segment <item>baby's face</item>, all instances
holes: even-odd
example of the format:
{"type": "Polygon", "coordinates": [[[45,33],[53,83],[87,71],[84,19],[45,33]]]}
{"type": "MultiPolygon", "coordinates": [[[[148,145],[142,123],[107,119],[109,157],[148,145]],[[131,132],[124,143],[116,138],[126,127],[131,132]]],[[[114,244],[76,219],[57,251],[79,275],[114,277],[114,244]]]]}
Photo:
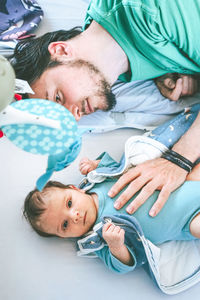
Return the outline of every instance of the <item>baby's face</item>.
{"type": "Polygon", "coordinates": [[[41,230],[47,233],[55,235],[62,237],[79,237],[88,232],[95,222],[97,217],[98,205],[97,194],[87,195],[83,190],[75,189],[70,189],[52,188],[50,195],[46,201],[46,209],[37,224],[41,230]]]}

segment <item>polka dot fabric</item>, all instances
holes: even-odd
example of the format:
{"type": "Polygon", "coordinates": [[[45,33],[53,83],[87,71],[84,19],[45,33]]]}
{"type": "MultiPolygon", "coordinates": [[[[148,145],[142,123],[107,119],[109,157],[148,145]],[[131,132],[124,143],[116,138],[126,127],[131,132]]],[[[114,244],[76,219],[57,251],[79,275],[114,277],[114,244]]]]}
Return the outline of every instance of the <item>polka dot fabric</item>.
{"type": "Polygon", "coordinates": [[[78,140],[79,140],[77,124],[73,116],[67,109],[60,105],[56,103],[50,101],[38,99],[28,99],[15,102],[11,104],[13,107],[21,111],[24,111],[37,116],[41,116],[45,117],[50,120],[55,120],[60,122],[60,129],[56,129],[46,126],[35,124],[14,124],[3,126],[2,129],[6,136],[17,146],[24,150],[29,152],[33,154],[43,154],[41,155],[50,154],[57,154],[62,153],[66,148],[66,150],[78,140]]]}

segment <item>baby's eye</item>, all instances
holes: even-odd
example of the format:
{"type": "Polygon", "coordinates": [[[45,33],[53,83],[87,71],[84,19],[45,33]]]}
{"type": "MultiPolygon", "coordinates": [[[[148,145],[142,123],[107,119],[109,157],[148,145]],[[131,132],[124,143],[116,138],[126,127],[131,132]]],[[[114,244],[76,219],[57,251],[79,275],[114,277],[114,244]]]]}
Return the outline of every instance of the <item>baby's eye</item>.
{"type": "Polygon", "coordinates": [[[72,205],[72,201],[70,199],[67,204],[67,205],[69,209],[72,205]]]}
{"type": "Polygon", "coordinates": [[[64,221],[63,226],[64,231],[66,229],[68,225],[68,221],[64,221]]]}

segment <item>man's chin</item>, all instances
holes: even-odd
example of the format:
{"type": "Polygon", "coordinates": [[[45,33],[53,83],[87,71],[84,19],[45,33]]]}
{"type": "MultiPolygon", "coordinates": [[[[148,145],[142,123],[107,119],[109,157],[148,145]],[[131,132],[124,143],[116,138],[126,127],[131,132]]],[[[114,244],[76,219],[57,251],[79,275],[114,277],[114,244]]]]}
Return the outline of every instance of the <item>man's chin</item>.
{"type": "Polygon", "coordinates": [[[112,91],[108,91],[110,92],[106,95],[106,101],[107,107],[105,111],[108,111],[114,108],[116,104],[116,98],[112,91]]]}

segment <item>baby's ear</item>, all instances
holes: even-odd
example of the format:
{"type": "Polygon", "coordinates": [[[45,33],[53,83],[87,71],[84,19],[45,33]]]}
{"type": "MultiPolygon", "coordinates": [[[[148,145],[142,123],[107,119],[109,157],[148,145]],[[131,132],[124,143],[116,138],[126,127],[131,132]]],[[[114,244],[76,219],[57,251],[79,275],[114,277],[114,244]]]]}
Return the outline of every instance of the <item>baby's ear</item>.
{"type": "Polygon", "coordinates": [[[77,187],[73,185],[70,185],[69,187],[82,193],[85,193],[85,190],[81,189],[80,189],[77,187]]]}

